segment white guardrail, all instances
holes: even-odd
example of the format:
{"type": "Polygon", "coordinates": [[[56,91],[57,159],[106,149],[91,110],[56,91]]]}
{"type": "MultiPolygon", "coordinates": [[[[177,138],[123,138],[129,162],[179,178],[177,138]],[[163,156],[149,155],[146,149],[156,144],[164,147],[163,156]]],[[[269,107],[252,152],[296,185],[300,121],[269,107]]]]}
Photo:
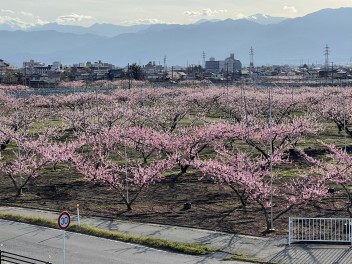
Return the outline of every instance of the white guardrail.
{"type": "Polygon", "coordinates": [[[352,243],[352,218],[311,218],[293,217],[289,217],[289,236],[288,241],[289,245],[295,242],[325,242],[348,243],[352,243]]]}

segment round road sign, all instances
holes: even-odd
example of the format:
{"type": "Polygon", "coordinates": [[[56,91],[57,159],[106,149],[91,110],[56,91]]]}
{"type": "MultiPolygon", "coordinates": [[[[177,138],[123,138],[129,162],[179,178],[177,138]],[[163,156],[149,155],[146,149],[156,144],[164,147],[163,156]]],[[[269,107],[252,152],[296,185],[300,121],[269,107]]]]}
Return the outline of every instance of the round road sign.
{"type": "Polygon", "coordinates": [[[69,227],[70,223],[70,214],[66,211],[62,212],[59,216],[58,221],[58,225],[60,229],[65,230],[69,227]]]}

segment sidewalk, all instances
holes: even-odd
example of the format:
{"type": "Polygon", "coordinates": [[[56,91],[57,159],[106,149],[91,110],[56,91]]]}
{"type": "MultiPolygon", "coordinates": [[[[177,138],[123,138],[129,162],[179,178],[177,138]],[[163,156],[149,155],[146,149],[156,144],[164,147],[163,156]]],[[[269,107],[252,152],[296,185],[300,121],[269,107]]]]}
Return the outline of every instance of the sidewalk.
{"type": "MultiPolygon", "coordinates": [[[[269,262],[288,264],[319,263],[325,264],[337,263],[335,264],[351,263],[352,255],[352,247],[341,245],[291,245],[290,248],[287,244],[287,237],[267,238],[244,236],[198,229],[164,225],[150,224],[129,222],[95,217],[81,217],[80,222],[100,228],[132,234],[161,238],[174,241],[205,244],[219,250],[225,250],[232,253],[243,253],[251,257],[262,259],[269,262]]],[[[38,216],[50,219],[56,220],[59,214],[58,212],[12,207],[0,207],[0,212],[15,214],[19,215],[38,216]]],[[[71,211],[71,221],[76,222],[78,218],[71,211]]]]}

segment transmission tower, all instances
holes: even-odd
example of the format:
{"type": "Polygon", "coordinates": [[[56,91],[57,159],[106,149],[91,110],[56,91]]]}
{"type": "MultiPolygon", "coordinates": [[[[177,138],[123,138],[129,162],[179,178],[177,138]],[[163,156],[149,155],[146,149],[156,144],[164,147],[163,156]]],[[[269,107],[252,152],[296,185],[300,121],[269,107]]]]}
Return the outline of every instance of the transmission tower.
{"type": "Polygon", "coordinates": [[[250,58],[250,70],[252,70],[254,66],[254,50],[252,46],[250,49],[250,54],[249,52],[250,58]]]}
{"type": "Polygon", "coordinates": [[[165,54],[164,59],[164,70],[166,73],[167,69],[166,63],[167,61],[167,57],[165,54]]]}
{"type": "Polygon", "coordinates": [[[326,43],[326,46],[324,50],[325,60],[325,70],[328,71],[329,67],[329,61],[330,49],[328,45],[326,43]]]}
{"type": "Polygon", "coordinates": [[[202,55],[204,68],[205,68],[205,65],[206,53],[203,51],[202,55]]]}

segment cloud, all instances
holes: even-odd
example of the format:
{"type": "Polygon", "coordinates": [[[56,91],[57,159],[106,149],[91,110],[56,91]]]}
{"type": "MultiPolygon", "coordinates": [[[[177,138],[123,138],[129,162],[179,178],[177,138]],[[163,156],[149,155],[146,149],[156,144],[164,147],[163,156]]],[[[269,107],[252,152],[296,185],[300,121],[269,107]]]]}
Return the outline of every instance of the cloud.
{"type": "Polygon", "coordinates": [[[21,18],[17,17],[4,16],[0,16],[0,24],[8,24],[10,27],[15,28],[20,28],[24,29],[29,27],[32,26],[33,26],[33,24],[29,22],[23,21],[21,18]]]}
{"type": "Polygon", "coordinates": [[[37,25],[42,25],[48,23],[48,21],[46,21],[30,13],[24,12],[25,11],[15,12],[11,10],[7,10],[1,9],[1,13],[6,13],[6,15],[2,16],[0,16],[0,24],[7,24],[11,27],[15,29],[24,29],[37,25]]]}
{"type": "Polygon", "coordinates": [[[28,13],[24,11],[20,11],[20,13],[21,15],[33,18],[35,17],[32,13],[28,13]]]}
{"type": "Polygon", "coordinates": [[[209,8],[204,9],[199,11],[186,11],[183,13],[184,15],[193,16],[214,16],[218,14],[228,13],[227,12],[227,10],[213,10],[209,8]]]}
{"type": "Polygon", "coordinates": [[[182,14],[190,16],[199,16],[200,14],[200,12],[196,11],[186,11],[182,14]]]}
{"type": "Polygon", "coordinates": [[[236,19],[242,19],[247,18],[249,17],[241,13],[237,13],[235,16],[236,19]]]}
{"type": "Polygon", "coordinates": [[[68,15],[59,16],[55,21],[47,21],[29,12],[21,11],[16,12],[11,10],[0,9],[0,24],[7,24],[11,27],[15,29],[24,29],[38,25],[43,25],[52,22],[56,22],[60,24],[74,24],[80,22],[84,20],[90,20],[94,19],[91,16],[75,14],[75,13],[68,15]]]}
{"type": "Polygon", "coordinates": [[[11,10],[0,9],[0,12],[4,13],[8,13],[15,14],[15,12],[11,10]]]}
{"type": "Polygon", "coordinates": [[[287,11],[291,13],[297,13],[297,9],[293,6],[285,6],[284,5],[283,10],[287,11]]]}
{"type": "Polygon", "coordinates": [[[148,19],[144,19],[130,20],[122,21],[121,23],[125,25],[129,25],[146,24],[171,24],[169,23],[158,19],[152,18],[148,19]]]}
{"type": "Polygon", "coordinates": [[[57,23],[61,24],[74,23],[79,22],[83,20],[89,20],[93,19],[93,17],[84,15],[81,15],[73,13],[69,15],[64,15],[57,18],[56,21],[57,23]]]}

